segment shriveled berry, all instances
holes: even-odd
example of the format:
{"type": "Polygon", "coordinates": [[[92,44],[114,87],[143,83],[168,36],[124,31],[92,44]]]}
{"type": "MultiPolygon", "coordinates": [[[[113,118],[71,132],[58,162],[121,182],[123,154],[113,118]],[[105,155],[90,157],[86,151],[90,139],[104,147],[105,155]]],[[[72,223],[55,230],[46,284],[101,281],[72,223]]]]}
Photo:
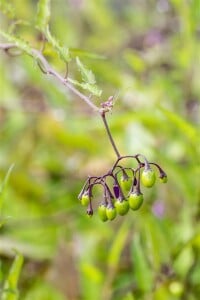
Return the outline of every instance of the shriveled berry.
{"type": "Polygon", "coordinates": [[[149,188],[153,186],[156,180],[156,178],[154,170],[150,169],[152,168],[146,168],[148,169],[144,169],[144,171],[142,173],[141,177],[141,181],[144,186],[149,188]]]}
{"type": "Polygon", "coordinates": [[[100,218],[103,222],[107,221],[108,219],[106,212],[106,205],[104,204],[100,204],[100,206],[98,208],[98,214],[100,218]]]}
{"type": "Polygon", "coordinates": [[[118,184],[114,184],[113,187],[114,194],[116,198],[118,198],[120,193],[120,188],[118,184]]]}
{"type": "Polygon", "coordinates": [[[143,194],[138,192],[133,192],[129,195],[128,199],[129,205],[132,210],[138,210],[141,206],[143,202],[143,194]]]}
{"type": "Polygon", "coordinates": [[[118,199],[115,203],[116,210],[118,214],[122,216],[126,214],[127,214],[127,213],[129,209],[129,204],[127,200],[120,200],[118,199]]]}
{"type": "Polygon", "coordinates": [[[115,219],[116,215],[117,215],[116,208],[115,208],[111,206],[107,206],[106,211],[106,213],[108,220],[112,220],[115,219]]]}
{"type": "Polygon", "coordinates": [[[87,206],[89,203],[90,199],[88,193],[84,193],[81,198],[80,201],[83,206],[87,206]]]}

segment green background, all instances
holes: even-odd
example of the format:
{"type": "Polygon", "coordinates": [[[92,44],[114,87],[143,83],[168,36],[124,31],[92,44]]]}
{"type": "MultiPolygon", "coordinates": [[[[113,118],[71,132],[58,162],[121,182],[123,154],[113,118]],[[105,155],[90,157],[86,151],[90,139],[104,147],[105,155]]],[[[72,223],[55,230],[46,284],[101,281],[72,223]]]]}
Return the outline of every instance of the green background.
{"type": "MultiPolygon", "coordinates": [[[[88,218],[77,197],[88,175],[100,175],[108,171],[115,161],[115,155],[107,137],[100,117],[83,102],[54,79],[43,74],[33,59],[25,55],[12,57],[0,51],[0,176],[2,180],[11,164],[15,164],[4,194],[3,217],[7,219],[0,232],[0,282],[2,288],[14,256],[14,248],[24,255],[24,263],[19,281],[20,299],[31,300],[95,300],[141,300],[198,299],[200,292],[200,181],[200,83],[200,0],[121,1],[91,0],[52,1],[50,27],[54,36],[75,54],[67,67],[70,77],[79,79],[74,56],[78,54],[83,63],[94,72],[98,85],[103,91],[101,98],[92,100],[98,106],[111,95],[115,95],[115,104],[112,112],[107,116],[110,127],[121,154],[126,155],[142,153],[151,161],[159,163],[168,174],[168,183],[164,185],[158,181],[152,189],[143,189],[145,202],[141,209],[111,222],[102,223],[95,213],[92,218],[88,218]]],[[[34,27],[38,1],[12,1],[0,1],[0,28],[6,32],[11,26],[16,34],[38,49],[41,45],[40,34],[34,27]]],[[[54,68],[64,75],[66,71],[65,64],[48,44],[45,48],[45,55],[54,68]]],[[[94,201],[101,201],[102,195],[98,192],[94,201]]]]}

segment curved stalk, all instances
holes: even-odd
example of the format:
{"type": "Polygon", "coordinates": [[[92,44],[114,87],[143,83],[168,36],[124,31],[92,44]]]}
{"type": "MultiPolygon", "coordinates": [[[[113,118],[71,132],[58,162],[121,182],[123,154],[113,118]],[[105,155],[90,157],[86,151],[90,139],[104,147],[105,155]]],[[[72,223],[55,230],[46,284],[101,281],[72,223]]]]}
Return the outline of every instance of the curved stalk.
{"type": "Polygon", "coordinates": [[[119,152],[113,139],[112,135],[108,126],[108,124],[105,116],[105,112],[102,112],[101,115],[104,125],[110,141],[115,153],[116,153],[117,157],[120,158],[121,156],[119,152]]]}

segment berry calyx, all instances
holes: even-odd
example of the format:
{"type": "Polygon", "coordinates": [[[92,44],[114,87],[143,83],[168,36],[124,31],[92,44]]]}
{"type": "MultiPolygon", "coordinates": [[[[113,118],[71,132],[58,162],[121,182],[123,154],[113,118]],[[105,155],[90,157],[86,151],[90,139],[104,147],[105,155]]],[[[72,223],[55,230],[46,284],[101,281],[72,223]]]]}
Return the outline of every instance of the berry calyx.
{"type": "Polygon", "coordinates": [[[146,167],[142,173],[141,177],[141,181],[143,185],[144,186],[149,188],[153,186],[155,184],[156,178],[154,170],[149,167],[147,169],[146,167]]]}
{"type": "Polygon", "coordinates": [[[130,193],[130,194],[128,198],[129,205],[132,210],[138,210],[141,206],[143,202],[143,194],[138,192],[134,192],[130,193]]]}
{"type": "Polygon", "coordinates": [[[108,205],[106,208],[106,213],[108,220],[114,220],[116,217],[117,213],[116,208],[112,207],[114,206],[108,205]]]}
{"type": "Polygon", "coordinates": [[[124,199],[125,200],[122,200],[118,199],[115,203],[115,207],[118,214],[122,216],[128,213],[129,209],[129,205],[128,201],[124,199]]]}
{"type": "Polygon", "coordinates": [[[108,219],[106,211],[106,204],[100,204],[100,206],[98,208],[98,214],[100,218],[103,222],[107,221],[108,219]]]}

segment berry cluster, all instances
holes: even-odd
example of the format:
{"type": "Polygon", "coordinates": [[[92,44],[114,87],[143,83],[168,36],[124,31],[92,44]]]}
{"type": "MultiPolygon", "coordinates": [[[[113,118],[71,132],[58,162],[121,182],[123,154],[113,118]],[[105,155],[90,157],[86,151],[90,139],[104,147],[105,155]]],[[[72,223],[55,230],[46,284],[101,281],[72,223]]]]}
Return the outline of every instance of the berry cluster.
{"type": "Polygon", "coordinates": [[[141,183],[145,187],[151,188],[155,184],[156,178],[156,174],[154,169],[157,169],[159,173],[159,178],[161,182],[166,183],[167,181],[167,175],[158,164],[150,162],[141,154],[132,156],[131,155],[118,157],[115,163],[109,172],[99,177],[93,176],[89,176],[78,197],[82,205],[87,206],[87,214],[92,217],[93,213],[92,201],[93,195],[93,189],[97,184],[103,187],[103,200],[98,207],[98,214],[101,220],[104,222],[108,220],[112,220],[116,218],[117,214],[123,216],[129,211],[129,208],[133,210],[138,210],[141,206],[143,202],[143,195],[140,187],[141,183]],[[124,167],[119,164],[123,160],[128,158],[133,159],[137,165],[135,168],[129,167],[124,167]]]}

